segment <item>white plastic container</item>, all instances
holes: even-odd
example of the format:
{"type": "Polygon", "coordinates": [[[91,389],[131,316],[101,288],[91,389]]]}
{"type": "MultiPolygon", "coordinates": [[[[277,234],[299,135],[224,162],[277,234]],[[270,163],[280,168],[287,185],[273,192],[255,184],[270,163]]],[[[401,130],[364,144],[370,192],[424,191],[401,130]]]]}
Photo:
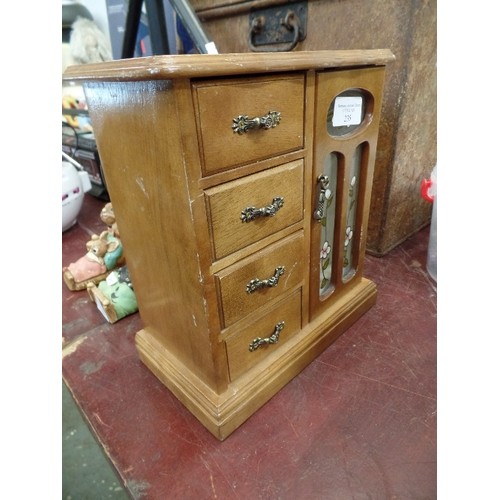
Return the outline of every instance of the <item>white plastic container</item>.
{"type": "Polygon", "coordinates": [[[78,215],[82,207],[84,197],[84,193],[88,192],[91,188],[90,180],[86,171],[78,171],[69,161],[62,161],[62,232],[66,231],[76,223],[78,215]]]}

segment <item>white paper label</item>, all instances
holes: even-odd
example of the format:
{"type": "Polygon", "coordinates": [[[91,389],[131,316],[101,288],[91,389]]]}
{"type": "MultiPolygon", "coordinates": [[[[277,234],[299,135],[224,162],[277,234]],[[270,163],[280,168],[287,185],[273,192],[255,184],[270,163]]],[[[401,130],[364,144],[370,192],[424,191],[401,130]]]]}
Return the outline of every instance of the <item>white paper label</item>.
{"type": "Polygon", "coordinates": [[[207,49],[207,54],[218,54],[218,51],[214,42],[213,41],[206,44],[205,45],[206,51],[207,49]]]}
{"type": "Polygon", "coordinates": [[[106,284],[107,282],[108,286],[112,286],[118,283],[118,276],[117,272],[113,271],[108,275],[106,279],[106,284]]]}
{"type": "Polygon", "coordinates": [[[362,119],[362,102],[363,98],[360,96],[352,96],[350,97],[336,97],[335,102],[332,123],[334,127],[342,126],[359,125],[362,119]]]}
{"type": "Polygon", "coordinates": [[[96,299],[95,297],[96,305],[98,309],[107,321],[111,323],[111,321],[105,310],[103,305],[100,300],[96,297],[96,299]]]}

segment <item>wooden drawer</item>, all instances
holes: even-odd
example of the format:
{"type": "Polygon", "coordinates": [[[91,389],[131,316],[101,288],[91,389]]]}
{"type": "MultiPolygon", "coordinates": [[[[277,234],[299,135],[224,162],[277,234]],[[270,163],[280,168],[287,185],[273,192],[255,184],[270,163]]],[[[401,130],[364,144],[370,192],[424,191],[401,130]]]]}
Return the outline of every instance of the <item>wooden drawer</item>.
{"type": "Polygon", "coordinates": [[[209,189],[206,193],[214,248],[214,259],[219,259],[231,253],[274,233],[303,219],[303,160],[298,160],[209,189]],[[273,199],[279,197],[283,198],[283,204],[273,216],[260,216],[248,222],[242,222],[242,212],[248,207],[262,208],[272,205],[273,199]]]}
{"type": "Polygon", "coordinates": [[[304,79],[303,74],[285,77],[266,77],[197,83],[193,86],[203,164],[203,171],[205,175],[220,171],[239,165],[249,163],[303,147],[304,129],[304,79]],[[279,124],[269,129],[253,129],[241,134],[233,131],[233,120],[240,115],[246,115],[250,118],[266,116],[269,111],[277,111],[282,115],[279,124]]]}
{"type": "Polygon", "coordinates": [[[303,280],[304,262],[304,242],[303,231],[295,234],[232,266],[216,275],[223,314],[223,325],[227,327],[248,315],[285,292],[297,286],[303,280]],[[261,283],[271,278],[276,281],[275,286],[268,286],[252,281],[258,279],[261,283]]]}
{"type": "Polygon", "coordinates": [[[249,326],[229,337],[226,341],[230,378],[233,380],[280,348],[300,330],[301,326],[301,289],[297,289],[292,295],[281,301],[273,308],[249,326]],[[264,344],[252,351],[248,348],[257,338],[266,339],[271,337],[282,321],[284,327],[279,333],[279,337],[276,343],[264,344]]]}

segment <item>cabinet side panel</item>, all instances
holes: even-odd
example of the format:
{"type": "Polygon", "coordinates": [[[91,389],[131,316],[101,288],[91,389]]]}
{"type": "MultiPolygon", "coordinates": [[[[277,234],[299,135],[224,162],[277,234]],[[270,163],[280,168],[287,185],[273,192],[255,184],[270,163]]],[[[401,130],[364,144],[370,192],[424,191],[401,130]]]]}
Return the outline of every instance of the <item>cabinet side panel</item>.
{"type": "Polygon", "coordinates": [[[212,353],[209,341],[203,283],[195,234],[196,228],[192,210],[182,152],[180,122],[177,115],[174,91],[170,81],[153,81],[149,82],[122,82],[86,83],[85,89],[91,119],[111,200],[114,208],[127,262],[137,296],[140,314],[146,329],[160,341],[170,353],[210,385],[215,386],[212,353]]]}

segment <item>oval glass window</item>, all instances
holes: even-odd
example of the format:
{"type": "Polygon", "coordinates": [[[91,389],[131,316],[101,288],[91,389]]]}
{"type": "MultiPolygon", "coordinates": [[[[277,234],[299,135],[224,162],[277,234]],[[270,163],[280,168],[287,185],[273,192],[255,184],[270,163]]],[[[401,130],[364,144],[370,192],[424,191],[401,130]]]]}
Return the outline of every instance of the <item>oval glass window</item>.
{"type": "Polygon", "coordinates": [[[331,103],[327,115],[327,129],[329,134],[334,137],[339,137],[348,135],[353,133],[361,126],[371,121],[373,106],[373,98],[370,93],[361,89],[348,89],[337,95],[331,103]]]}

